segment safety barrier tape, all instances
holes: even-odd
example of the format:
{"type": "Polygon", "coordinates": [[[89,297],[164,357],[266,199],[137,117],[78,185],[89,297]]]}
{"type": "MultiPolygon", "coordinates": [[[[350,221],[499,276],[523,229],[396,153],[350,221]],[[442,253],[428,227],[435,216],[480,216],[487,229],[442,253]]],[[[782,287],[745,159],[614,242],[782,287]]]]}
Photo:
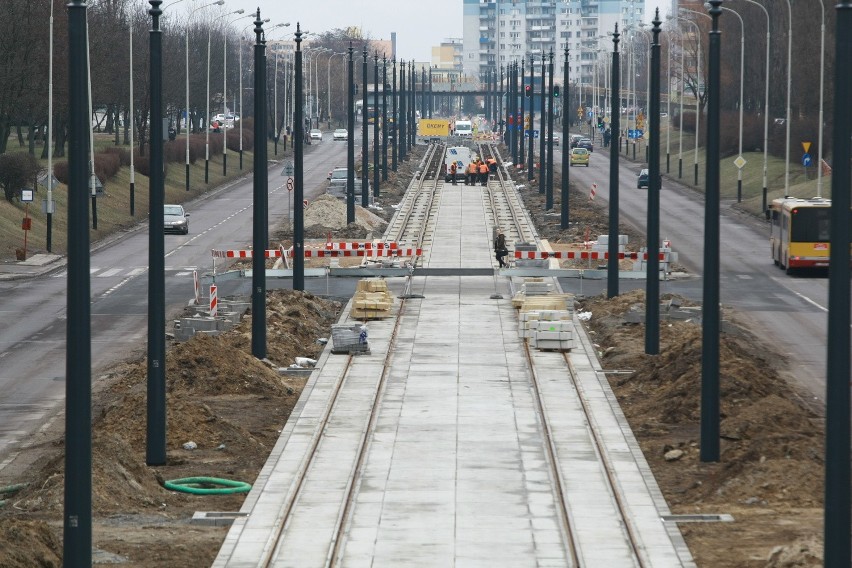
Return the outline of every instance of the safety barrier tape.
{"type": "MultiPolygon", "coordinates": [[[[305,249],[304,254],[305,258],[342,257],[385,257],[408,256],[418,256],[422,255],[422,248],[399,248],[395,246],[392,248],[388,248],[345,250],[334,249],[328,250],[305,249]]],[[[213,250],[212,254],[214,258],[253,258],[253,250],[227,250],[221,251],[213,250]]],[[[292,251],[288,250],[283,252],[280,249],[276,250],[265,250],[265,258],[278,258],[292,255],[292,251]]]]}
{"type": "Polygon", "coordinates": [[[327,242],[324,246],[326,250],[360,250],[358,249],[370,250],[399,249],[399,244],[395,242],[381,242],[377,243],[369,242],[336,242],[338,243],[327,242]]]}
{"type": "MultiPolygon", "coordinates": [[[[514,259],[534,260],[549,259],[581,259],[598,260],[609,259],[608,252],[572,251],[514,251],[514,259]]],[[[618,253],[618,259],[647,260],[648,256],[647,253],[635,253],[618,253]]],[[[659,253],[659,260],[666,260],[667,252],[663,252],[659,253]]]]}

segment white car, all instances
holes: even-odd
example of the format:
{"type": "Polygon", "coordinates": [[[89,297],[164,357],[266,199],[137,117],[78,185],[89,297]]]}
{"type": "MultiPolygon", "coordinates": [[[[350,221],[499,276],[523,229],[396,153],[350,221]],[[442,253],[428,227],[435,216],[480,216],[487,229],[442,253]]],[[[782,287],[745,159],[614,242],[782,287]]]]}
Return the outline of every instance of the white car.
{"type": "Polygon", "coordinates": [[[323,134],[321,130],[317,129],[311,129],[309,135],[311,140],[317,140],[322,141],[323,138],[323,134]]]}
{"type": "Polygon", "coordinates": [[[336,129],[333,133],[333,141],[348,141],[348,131],[345,129],[336,129]]]}

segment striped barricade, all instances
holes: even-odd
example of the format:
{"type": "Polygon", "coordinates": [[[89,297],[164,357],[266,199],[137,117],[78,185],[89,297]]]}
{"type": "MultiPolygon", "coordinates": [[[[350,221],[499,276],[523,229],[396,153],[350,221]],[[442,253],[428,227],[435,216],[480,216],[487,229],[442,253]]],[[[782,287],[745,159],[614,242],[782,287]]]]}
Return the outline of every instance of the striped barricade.
{"type": "Polygon", "coordinates": [[[395,248],[391,249],[365,250],[363,249],[355,250],[319,250],[305,249],[305,258],[345,257],[390,257],[419,256],[423,253],[421,248],[395,248]]]}
{"type": "MultiPolygon", "coordinates": [[[[422,248],[402,248],[395,247],[383,248],[333,249],[329,250],[317,249],[305,249],[304,258],[343,257],[389,257],[422,256],[422,248]]],[[[253,250],[212,250],[213,258],[253,258],[253,250]]],[[[292,249],[265,250],[265,258],[271,258],[288,257],[292,255],[292,249]]]]}
{"type": "MultiPolygon", "coordinates": [[[[514,259],[536,260],[549,259],[560,259],[565,260],[572,259],[595,260],[604,260],[609,258],[608,252],[574,251],[514,251],[514,259]]],[[[634,252],[632,253],[618,253],[618,259],[647,260],[648,256],[647,253],[642,253],[634,252]]],[[[661,252],[659,256],[660,261],[665,261],[667,253],[661,252]]]]}
{"type": "Polygon", "coordinates": [[[324,246],[325,250],[392,250],[399,249],[399,244],[395,242],[381,242],[377,243],[369,242],[327,242],[324,246]]]}
{"type": "MultiPolygon", "coordinates": [[[[212,250],[212,256],[215,258],[253,258],[253,250],[212,250]]],[[[265,258],[277,258],[282,256],[281,251],[274,249],[267,249],[265,252],[265,258]]]]}

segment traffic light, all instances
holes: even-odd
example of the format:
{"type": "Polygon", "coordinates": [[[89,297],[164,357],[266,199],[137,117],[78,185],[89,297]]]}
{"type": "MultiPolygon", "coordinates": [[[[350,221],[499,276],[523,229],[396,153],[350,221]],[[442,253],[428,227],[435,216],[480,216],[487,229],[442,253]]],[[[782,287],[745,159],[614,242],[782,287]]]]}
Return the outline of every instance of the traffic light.
{"type": "Polygon", "coordinates": [[[559,98],[561,94],[561,90],[559,85],[555,85],[553,89],[553,97],[555,98],[559,98]]]}
{"type": "Polygon", "coordinates": [[[527,97],[531,97],[532,95],[532,86],[530,85],[526,85],[525,88],[525,96],[527,97]]]}

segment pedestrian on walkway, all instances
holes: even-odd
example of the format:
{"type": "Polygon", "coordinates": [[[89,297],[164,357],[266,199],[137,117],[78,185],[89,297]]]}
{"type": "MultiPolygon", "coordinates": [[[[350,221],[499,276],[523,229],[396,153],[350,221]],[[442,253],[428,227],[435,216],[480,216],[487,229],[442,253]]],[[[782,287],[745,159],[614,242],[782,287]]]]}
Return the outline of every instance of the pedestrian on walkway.
{"type": "Polygon", "coordinates": [[[495,253],[495,257],[499,264],[499,268],[503,268],[507,266],[507,263],[503,260],[508,254],[508,250],[506,246],[506,241],[504,233],[499,233],[495,239],[494,245],[495,253]]]}

